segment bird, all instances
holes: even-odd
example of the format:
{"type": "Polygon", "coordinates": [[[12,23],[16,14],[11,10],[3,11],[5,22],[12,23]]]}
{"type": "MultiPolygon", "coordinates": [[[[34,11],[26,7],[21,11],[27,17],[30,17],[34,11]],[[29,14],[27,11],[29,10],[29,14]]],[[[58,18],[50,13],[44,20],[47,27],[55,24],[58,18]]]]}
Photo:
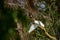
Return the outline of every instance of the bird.
{"type": "Polygon", "coordinates": [[[40,24],[41,27],[45,27],[45,26],[42,21],[34,20],[34,24],[31,24],[30,28],[28,32],[29,33],[30,33],[36,29],[40,24]]]}

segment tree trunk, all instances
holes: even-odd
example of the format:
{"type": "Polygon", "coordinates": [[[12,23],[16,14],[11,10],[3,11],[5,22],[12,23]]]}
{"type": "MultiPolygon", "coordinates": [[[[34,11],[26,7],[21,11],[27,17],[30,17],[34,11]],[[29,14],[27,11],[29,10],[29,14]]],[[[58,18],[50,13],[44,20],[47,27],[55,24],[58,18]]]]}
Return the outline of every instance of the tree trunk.
{"type": "Polygon", "coordinates": [[[30,38],[28,33],[24,32],[24,27],[22,26],[22,22],[21,22],[16,19],[15,21],[17,25],[17,30],[21,39],[22,40],[29,40],[30,38]]]}

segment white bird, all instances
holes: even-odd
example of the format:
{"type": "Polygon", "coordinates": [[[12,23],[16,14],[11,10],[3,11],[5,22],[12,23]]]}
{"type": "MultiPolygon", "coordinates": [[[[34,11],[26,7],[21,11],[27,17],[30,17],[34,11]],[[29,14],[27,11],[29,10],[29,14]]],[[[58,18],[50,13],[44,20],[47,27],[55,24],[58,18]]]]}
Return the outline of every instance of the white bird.
{"type": "Polygon", "coordinates": [[[40,20],[39,22],[42,27],[44,27],[45,26],[40,20]]]}
{"type": "Polygon", "coordinates": [[[32,24],[28,32],[29,33],[30,33],[39,26],[35,24],[32,24]]]}
{"type": "Polygon", "coordinates": [[[39,21],[35,20],[34,21],[35,24],[39,24],[39,21]]]}
{"type": "Polygon", "coordinates": [[[40,21],[34,20],[34,23],[39,25],[40,24],[43,28],[44,26],[44,24],[40,21]]]}
{"type": "Polygon", "coordinates": [[[40,26],[44,27],[44,24],[40,21],[34,20],[34,23],[36,24],[32,24],[28,32],[29,33],[30,33],[38,27],[38,25],[42,25],[40,26]]]}

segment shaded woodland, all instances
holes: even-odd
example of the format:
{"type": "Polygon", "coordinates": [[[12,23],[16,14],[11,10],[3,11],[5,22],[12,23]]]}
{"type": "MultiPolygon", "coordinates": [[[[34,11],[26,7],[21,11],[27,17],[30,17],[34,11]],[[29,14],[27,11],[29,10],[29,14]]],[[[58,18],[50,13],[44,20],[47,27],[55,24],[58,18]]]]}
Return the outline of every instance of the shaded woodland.
{"type": "Polygon", "coordinates": [[[60,40],[60,0],[1,0],[0,3],[0,40],[60,40]],[[30,33],[28,33],[29,30],[32,24],[34,24],[34,20],[42,21],[45,26],[43,27],[40,25],[38,25],[38,27],[30,33]]]}

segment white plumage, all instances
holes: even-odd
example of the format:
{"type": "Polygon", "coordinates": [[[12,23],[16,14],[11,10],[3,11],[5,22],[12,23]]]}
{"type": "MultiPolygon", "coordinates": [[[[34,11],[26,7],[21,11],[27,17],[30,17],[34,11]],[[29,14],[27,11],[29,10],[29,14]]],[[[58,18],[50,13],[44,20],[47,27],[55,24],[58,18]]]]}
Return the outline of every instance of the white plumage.
{"type": "Polygon", "coordinates": [[[39,21],[35,20],[34,21],[35,24],[39,24],[39,21]]]}
{"type": "Polygon", "coordinates": [[[42,27],[44,27],[44,25],[40,20],[39,22],[42,27]]]}
{"type": "Polygon", "coordinates": [[[43,28],[44,26],[44,24],[40,21],[34,20],[34,23],[42,26],[43,28]]]}
{"type": "Polygon", "coordinates": [[[29,33],[30,33],[38,27],[38,25],[41,25],[41,27],[44,27],[44,24],[40,21],[34,20],[34,23],[36,24],[32,24],[28,32],[29,33]]]}
{"type": "Polygon", "coordinates": [[[38,25],[32,24],[28,32],[30,33],[35,29],[39,26],[38,25]]]}

